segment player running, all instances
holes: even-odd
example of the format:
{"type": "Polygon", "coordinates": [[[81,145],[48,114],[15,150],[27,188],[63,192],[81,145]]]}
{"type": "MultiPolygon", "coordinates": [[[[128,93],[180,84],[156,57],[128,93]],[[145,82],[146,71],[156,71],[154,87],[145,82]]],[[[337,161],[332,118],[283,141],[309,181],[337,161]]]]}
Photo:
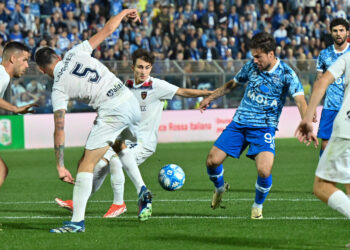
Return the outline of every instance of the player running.
{"type": "MultiPolygon", "coordinates": [[[[28,64],[29,56],[30,58],[29,48],[23,44],[18,42],[14,41],[7,43],[3,50],[2,61],[0,65],[0,109],[6,110],[18,114],[33,113],[34,111],[29,109],[32,107],[37,105],[35,104],[31,104],[20,107],[15,106],[8,102],[3,99],[6,90],[9,84],[12,77],[21,77],[29,66],[28,64]]],[[[0,156],[0,188],[5,180],[8,174],[8,168],[5,163],[0,156]]]]}
{"type": "Polygon", "coordinates": [[[224,171],[222,164],[227,156],[238,158],[249,144],[248,157],[255,160],[258,174],[257,180],[255,186],[256,190],[255,201],[252,206],[251,219],[263,219],[262,211],[263,203],[271,188],[272,184],[272,175],[271,175],[275,152],[275,132],[277,128],[279,118],[288,93],[293,96],[302,118],[307,106],[304,96],[303,88],[295,72],[285,63],[275,56],[274,52],[276,47],[276,43],[273,37],[265,32],[256,34],[252,39],[251,46],[251,51],[254,59],[246,63],[232,80],[228,81],[225,85],[215,90],[213,94],[203,100],[200,104],[200,109],[205,110],[212,101],[228,93],[234,89],[237,84],[247,84],[244,96],[231,122],[221,134],[214,144],[209,153],[206,162],[208,175],[210,179],[214,184],[216,188],[212,199],[211,207],[214,209],[219,207],[225,188],[223,175],[224,171]]]}
{"type": "MultiPolygon", "coordinates": [[[[54,82],[52,94],[52,102],[54,113],[55,130],[54,135],[54,143],[56,158],[56,166],[60,180],[69,183],[74,183],[74,179],[64,165],[64,143],[65,139],[64,126],[64,119],[67,108],[68,101],[77,99],[85,102],[97,110],[97,116],[87,140],[84,153],[78,164],[78,171],[73,192],[73,200],[74,208],[72,219],[63,226],[55,229],[50,229],[51,233],[84,232],[85,228],[84,220],[86,205],[92,190],[93,178],[93,171],[95,166],[111,146],[119,155],[121,161],[124,165],[138,170],[136,163],[131,151],[124,145],[123,138],[136,137],[137,133],[139,120],[141,116],[137,100],[125,85],[100,62],[91,56],[92,51],[107,37],[113,33],[125,17],[133,21],[140,21],[137,11],[133,9],[126,9],[115,16],[111,17],[104,27],[87,41],[87,40],[67,52],[62,60],[51,48],[45,47],[36,51],[35,60],[41,71],[54,78],[54,82]]],[[[143,185],[139,192],[140,213],[150,213],[151,192],[143,185]]]]}
{"type": "MultiPolygon", "coordinates": [[[[134,73],[134,79],[126,80],[126,85],[139,101],[141,113],[140,129],[137,143],[129,141],[127,143],[134,154],[137,164],[140,165],[156,151],[158,131],[165,100],[171,100],[176,95],[184,97],[197,97],[210,95],[213,91],[192,89],[180,88],[163,80],[152,77],[150,75],[155,58],[153,54],[143,49],[139,49],[133,53],[132,58],[133,62],[132,69],[134,73]]],[[[126,205],[124,201],[124,184],[125,180],[122,168],[126,166],[120,161],[120,157],[115,156],[110,159],[111,182],[114,195],[113,203],[104,217],[109,218],[118,216],[126,211],[126,205]]],[[[108,172],[102,168],[99,173],[94,173],[94,178],[97,184],[96,186],[100,187],[108,172]]],[[[61,207],[73,209],[72,205],[70,200],[64,201],[56,197],[56,201],[61,207]]],[[[110,149],[109,154],[115,154],[110,149]]],[[[108,159],[110,156],[104,156],[108,159]]],[[[129,177],[131,175],[127,172],[129,177]]]]}

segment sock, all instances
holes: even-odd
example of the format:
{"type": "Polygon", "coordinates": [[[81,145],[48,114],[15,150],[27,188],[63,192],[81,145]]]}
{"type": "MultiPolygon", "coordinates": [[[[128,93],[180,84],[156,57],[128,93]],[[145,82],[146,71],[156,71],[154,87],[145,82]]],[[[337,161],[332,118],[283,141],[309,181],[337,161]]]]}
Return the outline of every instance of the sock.
{"type": "Polygon", "coordinates": [[[328,206],[329,206],[333,209],[339,212],[345,216],[349,219],[350,219],[350,201],[343,191],[339,190],[338,190],[331,195],[328,200],[328,206]]]}
{"type": "Polygon", "coordinates": [[[101,159],[96,165],[94,169],[93,176],[93,182],[91,194],[92,195],[97,191],[98,191],[101,186],[103,183],[109,171],[109,167],[107,162],[101,159]]]}
{"type": "Polygon", "coordinates": [[[118,154],[121,162],[126,172],[133,183],[137,191],[138,195],[140,191],[142,186],[146,186],[143,180],[139,169],[134,156],[133,152],[128,148],[127,148],[125,149],[124,149],[118,154]]]}
{"type": "Polygon", "coordinates": [[[321,157],[324,151],[323,149],[320,149],[319,157],[321,157]]]}
{"type": "Polygon", "coordinates": [[[124,188],[125,178],[124,173],[122,169],[122,164],[118,156],[117,156],[110,158],[110,164],[111,180],[111,184],[114,195],[114,196],[113,204],[122,205],[124,201],[124,188]]]}
{"type": "Polygon", "coordinates": [[[208,168],[207,166],[207,172],[209,176],[209,179],[213,182],[215,186],[217,191],[222,192],[224,192],[224,180],[223,176],[224,170],[223,171],[223,166],[222,164],[215,168],[208,168]]]}
{"type": "Polygon", "coordinates": [[[272,184],[272,175],[268,176],[270,177],[265,178],[258,176],[257,181],[255,186],[256,188],[255,202],[253,205],[253,207],[258,207],[262,208],[262,204],[263,204],[271,188],[272,184]]]}
{"type": "Polygon", "coordinates": [[[79,222],[83,220],[84,220],[85,214],[86,205],[91,193],[92,187],[93,173],[85,172],[79,172],[76,177],[76,181],[74,186],[73,195],[73,205],[74,209],[73,211],[72,222],[79,222]]]}

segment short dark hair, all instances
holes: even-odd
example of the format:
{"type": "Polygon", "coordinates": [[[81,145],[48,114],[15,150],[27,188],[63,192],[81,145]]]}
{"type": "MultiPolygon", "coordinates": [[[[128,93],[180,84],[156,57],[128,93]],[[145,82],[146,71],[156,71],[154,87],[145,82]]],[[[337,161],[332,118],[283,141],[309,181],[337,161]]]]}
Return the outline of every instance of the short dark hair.
{"type": "Polygon", "coordinates": [[[347,22],[348,21],[342,18],[336,18],[332,20],[330,24],[330,29],[332,32],[333,27],[340,25],[344,26],[348,32],[349,30],[349,23],[347,22]]]}
{"type": "Polygon", "coordinates": [[[253,36],[250,48],[253,49],[261,49],[264,53],[268,53],[272,51],[274,52],[276,48],[276,42],[272,35],[266,32],[262,32],[253,36]]]}
{"type": "Polygon", "coordinates": [[[150,52],[144,49],[140,48],[141,49],[137,49],[132,55],[133,66],[134,64],[135,66],[137,58],[138,59],[141,59],[153,65],[153,64],[155,60],[155,56],[150,52]]]}
{"type": "Polygon", "coordinates": [[[8,60],[13,53],[19,51],[25,51],[29,53],[30,51],[30,50],[27,46],[22,43],[15,41],[11,41],[6,44],[3,50],[3,58],[6,60],[8,60]]]}
{"type": "Polygon", "coordinates": [[[58,56],[52,48],[48,47],[42,47],[37,50],[35,54],[35,61],[39,67],[44,68],[49,65],[53,62],[53,60],[58,58],[58,56]]]}

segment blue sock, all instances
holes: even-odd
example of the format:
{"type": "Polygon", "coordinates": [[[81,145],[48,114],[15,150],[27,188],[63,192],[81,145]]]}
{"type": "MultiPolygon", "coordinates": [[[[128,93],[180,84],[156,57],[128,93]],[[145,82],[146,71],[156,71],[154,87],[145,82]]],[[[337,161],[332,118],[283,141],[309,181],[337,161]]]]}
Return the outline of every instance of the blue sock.
{"type": "Polygon", "coordinates": [[[222,164],[215,168],[208,168],[207,166],[207,172],[209,176],[209,178],[214,184],[216,188],[218,188],[223,187],[224,183],[223,172],[223,166],[222,164]]]}
{"type": "Polygon", "coordinates": [[[256,185],[255,184],[256,190],[255,203],[258,204],[263,204],[265,199],[267,196],[271,188],[272,184],[272,175],[268,176],[270,177],[265,178],[258,176],[257,180],[256,185]]]}
{"type": "Polygon", "coordinates": [[[320,149],[320,153],[319,156],[321,157],[324,151],[323,149],[320,149]]]}

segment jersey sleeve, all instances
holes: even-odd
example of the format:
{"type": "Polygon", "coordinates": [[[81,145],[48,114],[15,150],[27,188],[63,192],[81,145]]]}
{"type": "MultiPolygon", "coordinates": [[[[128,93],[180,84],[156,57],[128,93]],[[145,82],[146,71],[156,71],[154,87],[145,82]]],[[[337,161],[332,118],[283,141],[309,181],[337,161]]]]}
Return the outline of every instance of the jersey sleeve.
{"type": "Polygon", "coordinates": [[[234,80],[236,83],[244,85],[248,80],[249,78],[249,72],[252,66],[252,61],[250,61],[243,65],[243,66],[240,70],[236,75],[234,78],[234,80]]]}
{"type": "Polygon", "coordinates": [[[68,101],[69,99],[67,95],[66,95],[61,91],[57,89],[53,89],[52,94],[52,102],[53,112],[63,109],[63,110],[67,110],[68,101]]]}
{"type": "Polygon", "coordinates": [[[317,72],[323,72],[321,73],[325,72],[325,68],[324,53],[321,52],[317,59],[317,61],[316,68],[317,72]]]}
{"type": "Polygon", "coordinates": [[[158,89],[156,90],[159,97],[159,99],[163,100],[168,99],[166,100],[171,100],[174,96],[179,88],[180,87],[178,87],[163,80],[159,80],[159,82],[158,80],[155,87],[158,89]]]}
{"type": "Polygon", "coordinates": [[[289,85],[289,94],[294,97],[300,95],[304,95],[304,90],[302,84],[299,79],[299,78],[295,72],[290,68],[289,67],[286,71],[285,76],[286,74],[286,80],[289,85]]]}
{"type": "Polygon", "coordinates": [[[89,40],[86,40],[72,48],[70,51],[79,52],[84,52],[89,54],[90,55],[91,55],[93,50],[89,42],[87,41],[89,40]]]}
{"type": "Polygon", "coordinates": [[[345,73],[346,65],[346,59],[350,59],[348,54],[345,54],[341,56],[328,68],[328,71],[332,74],[336,81],[339,77],[340,77],[345,73]]]}

